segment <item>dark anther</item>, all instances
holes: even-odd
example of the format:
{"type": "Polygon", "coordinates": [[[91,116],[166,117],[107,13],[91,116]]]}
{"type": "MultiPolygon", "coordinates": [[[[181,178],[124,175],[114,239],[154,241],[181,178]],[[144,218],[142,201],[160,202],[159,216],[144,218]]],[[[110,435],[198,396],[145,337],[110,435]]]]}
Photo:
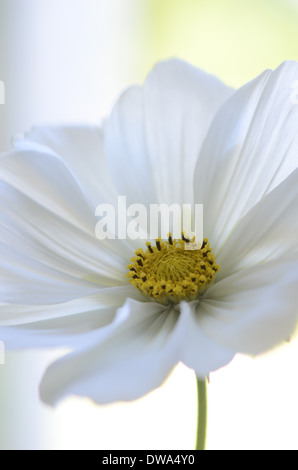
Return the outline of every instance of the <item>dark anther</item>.
{"type": "Polygon", "coordinates": [[[182,240],[186,242],[187,243],[189,243],[189,239],[186,238],[182,232],[182,240]]]}
{"type": "Polygon", "coordinates": [[[142,259],[138,259],[137,262],[140,267],[143,267],[143,264],[142,259]]]}
{"type": "Polygon", "coordinates": [[[161,247],[160,242],[158,239],[156,242],[156,246],[159,251],[161,250],[161,247]]]}
{"type": "Polygon", "coordinates": [[[201,249],[205,249],[204,248],[207,244],[206,240],[205,242],[204,240],[201,247],[201,249]]]}
{"type": "Polygon", "coordinates": [[[173,240],[171,236],[169,236],[168,240],[170,245],[173,245],[173,240]]]}
{"type": "Polygon", "coordinates": [[[153,249],[152,249],[151,245],[148,245],[148,250],[149,248],[150,253],[153,253],[153,249]]]}

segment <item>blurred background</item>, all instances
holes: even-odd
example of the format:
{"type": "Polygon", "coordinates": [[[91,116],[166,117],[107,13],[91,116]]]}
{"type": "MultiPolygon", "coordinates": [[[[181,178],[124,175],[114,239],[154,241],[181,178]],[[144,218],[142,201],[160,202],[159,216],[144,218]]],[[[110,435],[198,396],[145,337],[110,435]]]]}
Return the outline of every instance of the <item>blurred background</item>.
{"type": "MultiPolygon", "coordinates": [[[[5,84],[5,104],[0,104],[0,151],[8,150],[12,136],[22,133],[35,124],[54,122],[97,122],[106,114],[121,91],[131,83],[141,83],[154,64],[161,59],[177,56],[218,76],[229,85],[239,87],[267,68],[274,68],[286,59],[298,60],[298,0],[30,0],[0,0],[0,80],[5,84]]],[[[196,404],[195,380],[191,371],[180,365],[162,388],[133,403],[96,407],[87,400],[70,398],[54,409],[41,404],[38,395],[38,385],[43,371],[54,355],[43,352],[29,351],[25,353],[10,353],[6,355],[6,365],[0,365],[0,449],[181,449],[193,449],[195,436],[196,404]]],[[[209,416],[208,449],[298,449],[298,403],[297,340],[279,349],[256,359],[239,356],[227,367],[211,375],[209,390],[209,416]]]]}

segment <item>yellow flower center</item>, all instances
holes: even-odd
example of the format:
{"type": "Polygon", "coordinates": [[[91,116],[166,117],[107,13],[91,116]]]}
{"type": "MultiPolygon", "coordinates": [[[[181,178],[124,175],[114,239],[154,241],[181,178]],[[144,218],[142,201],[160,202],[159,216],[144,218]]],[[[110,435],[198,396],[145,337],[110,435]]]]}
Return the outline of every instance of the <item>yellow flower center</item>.
{"type": "Polygon", "coordinates": [[[163,304],[178,303],[182,300],[194,300],[205,291],[213,282],[219,267],[215,262],[215,257],[209,244],[208,239],[205,238],[202,244],[198,246],[193,238],[190,242],[182,233],[182,238],[178,240],[173,240],[170,233],[167,241],[162,241],[160,238],[155,241],[156,246],[152,246],[148,241],[146,244],[148,250],[138,249],[127,268],[129,269],[127,276],[132,284],[144,295],[163,304]]]}

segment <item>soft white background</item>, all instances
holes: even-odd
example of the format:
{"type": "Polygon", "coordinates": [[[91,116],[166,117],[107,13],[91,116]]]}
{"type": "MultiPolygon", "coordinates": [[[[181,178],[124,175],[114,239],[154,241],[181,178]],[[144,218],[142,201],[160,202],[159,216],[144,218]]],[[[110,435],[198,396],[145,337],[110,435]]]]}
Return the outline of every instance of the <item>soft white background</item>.
{"type": "MultiPolygon", "coordinates": [[[[36,123],[49,122],[89,121],[96,122],[109,110],[112,103],[123,88],[134,82],[141,82],[160,55],[156,46],[154,25],[149,26],[149,0],[0,0],[0,79],[6,84],[6,104],[0,106],[0,151],[8,149],[11,136],[23,132],[36,123]]],[[[0,449],[192,449],[194,441],[196,403],[195,384],[192,372],[180,366],[161,389],[134,403],[95,407],[86,400],[69,399],[53,410],[43,405],[38,399],[38,384],[45,366],[57,353],[30,352],[7,355],[6,366],[0,366],[0,449]]],[[[208,449],[298,449],[298,402],[297,341],[259,359],[237,357],[228,367],[211,375],[209,391],[209,424],[208,449]]],[[[196,66],[210,65],[210,69],[216,69],[221,52],[218,45],[218,58],[214,57],[214,65],[208,56],[208,42],[197,46],[207,50],[202,63],[196,58],[196,66]]],[[[182,54],[182,49],[173,47],[166,50],[168,55],[182,54]]],[[[175,29],[166,36],[172,38],[175,45],[175,29]]],[[[253,66],[247,75],[255,73],[253,66]]],[[[189,10],[194,3],[188,1],[189,10]]],[[[264,62],[264,68],[272,65],[264,62]]],[[[225,74],[227,80],[233,75],[225,74]]]]}

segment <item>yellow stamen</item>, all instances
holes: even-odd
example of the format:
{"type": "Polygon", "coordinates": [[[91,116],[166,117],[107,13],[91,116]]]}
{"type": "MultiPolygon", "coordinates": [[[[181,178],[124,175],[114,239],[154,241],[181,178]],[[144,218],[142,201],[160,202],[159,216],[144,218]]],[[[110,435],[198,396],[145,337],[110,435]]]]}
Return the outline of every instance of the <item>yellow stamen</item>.
{"type": "Polygon", "coordinates": [[[144,295],[163,304],[178,303],[182,300],[194,300],[200,296],[213,282],[219,267],[215,262],[215,258],[207,238],[205,238],[202,244],[198,246],[195,241],[186,239],[183,234],[181,239],[177,240],[173,240],[170,233],[168,240],[163,242],[160,238],[155,241],[155,246],[151,245],[150,242],[146,242],[147,250],[138,249],[127,268],[129,269],[127,276],[132,284],[144,295]]]}

